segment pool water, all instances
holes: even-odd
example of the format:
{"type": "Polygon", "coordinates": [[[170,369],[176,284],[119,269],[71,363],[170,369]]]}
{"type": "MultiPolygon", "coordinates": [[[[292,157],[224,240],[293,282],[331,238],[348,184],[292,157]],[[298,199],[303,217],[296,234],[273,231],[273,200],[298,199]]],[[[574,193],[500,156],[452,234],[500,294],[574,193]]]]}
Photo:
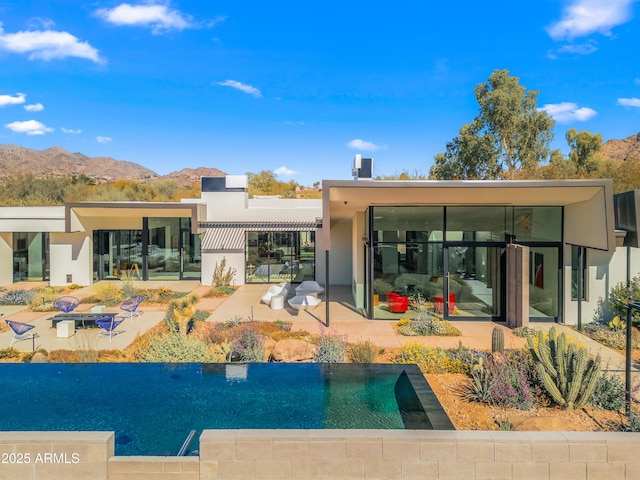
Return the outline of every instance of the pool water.
{"type": "Polygon", "coordinates": [[[403,366],[396,365],[312,364],[148,364],[107,363],[103,364],[5,364],[0,366],[0,431],[115,431],[117,455],[175,455],[192,428],[198,432],[190,447],[191,453],[198,450],[198,437],[204,429],[379,429],[434,428],[403,366]]]}

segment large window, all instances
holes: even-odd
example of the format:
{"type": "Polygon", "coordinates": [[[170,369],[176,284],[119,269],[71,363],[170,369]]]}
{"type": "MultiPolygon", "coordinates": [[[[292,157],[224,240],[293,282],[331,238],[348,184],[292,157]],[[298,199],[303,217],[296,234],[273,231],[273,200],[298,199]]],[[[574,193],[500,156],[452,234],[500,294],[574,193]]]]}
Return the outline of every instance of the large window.
{"type": "Polygon", "coordinates": [[[315,231],[274,231],[256,232],[246,232],[246,283],[253,283],[301,282],[305,280],[313,280],[315,276],[315,231]]]}
{"type": "Polygon", "coordinates": [[[578,300],[578,293],[580,290],[580,300],[587,300],[586,296],[587,286],[586,287],[587,280],[587,256],[585,247],[577,246],[573,245],[571,248],[571,287],[572,300],[578,300]]]}
{"type": "Polygon", "coordinates": [[[201,259],[200,236],[191,232],[191,218],[158,218],[143,218],[143,230],[96,230],[93,237],[94,247],[94,279],[112,279],[120,277],[124,272],[134,271],[145,280],[161,280],[200,279],[201,259]]]}
{"type": "Polygon", "coordinates": [[[49,232],[34,232],[24,233],[18,232],[13,234],[13,278],[14,282],[23,281],[45,281],[49,280],[49,232]]]}
{"type": "Polygon", "coordinates": [[[486,317],[501,318],[504,312],[505,294],[505,246],[511,241],[529,246],[531,252],[530,293],[531,317],[557,317],[559,301],[559,254],[562,237],[562,207],[464,206],[437,207],[429,206],[371,206],[367,214],[368,236],[370,240],[366,254],[368,274],[366,278],[372,296],[367,303],[369,315],[375,318],[396,318],[415,315],[415,310],[410,307],[426,303],[447,317],[486,317]]]}

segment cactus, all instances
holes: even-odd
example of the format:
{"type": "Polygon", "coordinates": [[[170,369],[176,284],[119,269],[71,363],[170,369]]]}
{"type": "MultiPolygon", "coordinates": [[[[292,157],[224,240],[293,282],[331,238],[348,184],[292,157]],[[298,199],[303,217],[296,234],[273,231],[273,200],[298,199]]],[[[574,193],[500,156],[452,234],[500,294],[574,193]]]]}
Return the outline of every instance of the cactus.
{"type": "Polygon", "coordinates": [[[492,332],[492,353],[504,353],[504,334],[503,330],[498,327],[495,327],[492,332]]]}
{"type": "Polygon", "coordinates": [[[593,392],[600,369],[601,360],[599,355],[594,359],[589,358],[587,350],[583,347],[578,347],[574,344],[568,342],[564,333],[558,336],[554,326],[549,331],[547,340],[540,331],[536,343],[532,337],[528,337],[528,347],[536,364],[538,375],[543,385],[553,400],[558,404],[570,410],[584,406],[593,392]]]}

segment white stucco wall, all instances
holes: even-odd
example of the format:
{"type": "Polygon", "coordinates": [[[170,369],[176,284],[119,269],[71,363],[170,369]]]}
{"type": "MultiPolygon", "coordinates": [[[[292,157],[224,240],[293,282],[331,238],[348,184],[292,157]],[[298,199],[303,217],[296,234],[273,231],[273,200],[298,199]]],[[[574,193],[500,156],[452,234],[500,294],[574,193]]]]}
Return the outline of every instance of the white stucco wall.
{"type": "MultiPolygon", "coordinates": [[[[594,320],[598,313],[601,302],[607,302],[610,289],[620,282],[626,282],[627,260],[627,247],[618,247],[613,254],[598,250],[587,250],[588,273],[587,278],[587,299],[581,302],[583,325],[594,320]]],[[[564,283],[563,290],[565,310],[564,323],[571,325],[577,324],[578,314],[578,301],[571,299],[571,247],[567,245],[564,252],[564,283]]],[[[631,277],[640,275],[640,249],[631,247],[631,277]]]]}
{"type": "Polygon", "coordinates": [[[13,281],[13,268],[12,233],[4,232],[0,232],[0,286],[10,285],[13,281]]]}
{"type": "Polygon", "coordinates": [[[72,283],[80,285],[91,285],[93,280],[92,275],[92,241],[90,236],[85,233],[71,233],[67,234],[55,233],[51,233],[50,240],[50,284],[54,286],[63,286],[72,283]],[[72,281],[67,283],[67,275],[72,274],[72,281]]]}
{"type": "Polygon", "coordinates": [[[352,222],[341,222],[331,227],[331,248],[329,257],[330,279],[330,285],[352,285],[352,222]]]}
{"type": "Polygon", "coordinates": [[[231,268],[236,270],[232,285],[238,286],[245,284],[245,258],[244,251],[234,251],[228,250],[226,251],[219,251],[203,253],[202,258],[201,283],[204,285],[212,285],[213,275],[216,264],[220,265],[224,258],[226,262],[225,271],[231,268]]]}

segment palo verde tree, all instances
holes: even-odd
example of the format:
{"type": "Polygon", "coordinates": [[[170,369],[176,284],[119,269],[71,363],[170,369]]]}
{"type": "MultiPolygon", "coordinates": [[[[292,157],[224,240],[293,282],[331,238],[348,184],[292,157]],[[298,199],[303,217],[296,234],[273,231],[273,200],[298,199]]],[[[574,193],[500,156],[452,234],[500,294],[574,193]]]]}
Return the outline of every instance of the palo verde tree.
{"type": "Polygon", "coordinates": [[[458,136],[448,143],[446,152],[436,155],[435,163],[430,172],[430,177],[440,179],[488,179],[513,178],[517,169],[530,169],[535,168],[548,157],[550,143],[553,137],[552,131],[555,121],[545,112],[537,109],[538,91],[528,90],[519,84],[519,77],[510,76],[508,70],[495,70],[490,76],[487,82],[480,83],[474,90],[479,109],[477,117],[469,124],[463,125],[458,136]]]}
{"type": "Polygon", "coordinates": [[[566,134],[566,138],[571,150],[569,154],[569,159],[575,166],[578,173],[589,173],[597,168],[594,161],[594,156],[602,147],[602,134],[593,134],[586,130],[578,132],[575,128],[570,128],[566,134]]]}

